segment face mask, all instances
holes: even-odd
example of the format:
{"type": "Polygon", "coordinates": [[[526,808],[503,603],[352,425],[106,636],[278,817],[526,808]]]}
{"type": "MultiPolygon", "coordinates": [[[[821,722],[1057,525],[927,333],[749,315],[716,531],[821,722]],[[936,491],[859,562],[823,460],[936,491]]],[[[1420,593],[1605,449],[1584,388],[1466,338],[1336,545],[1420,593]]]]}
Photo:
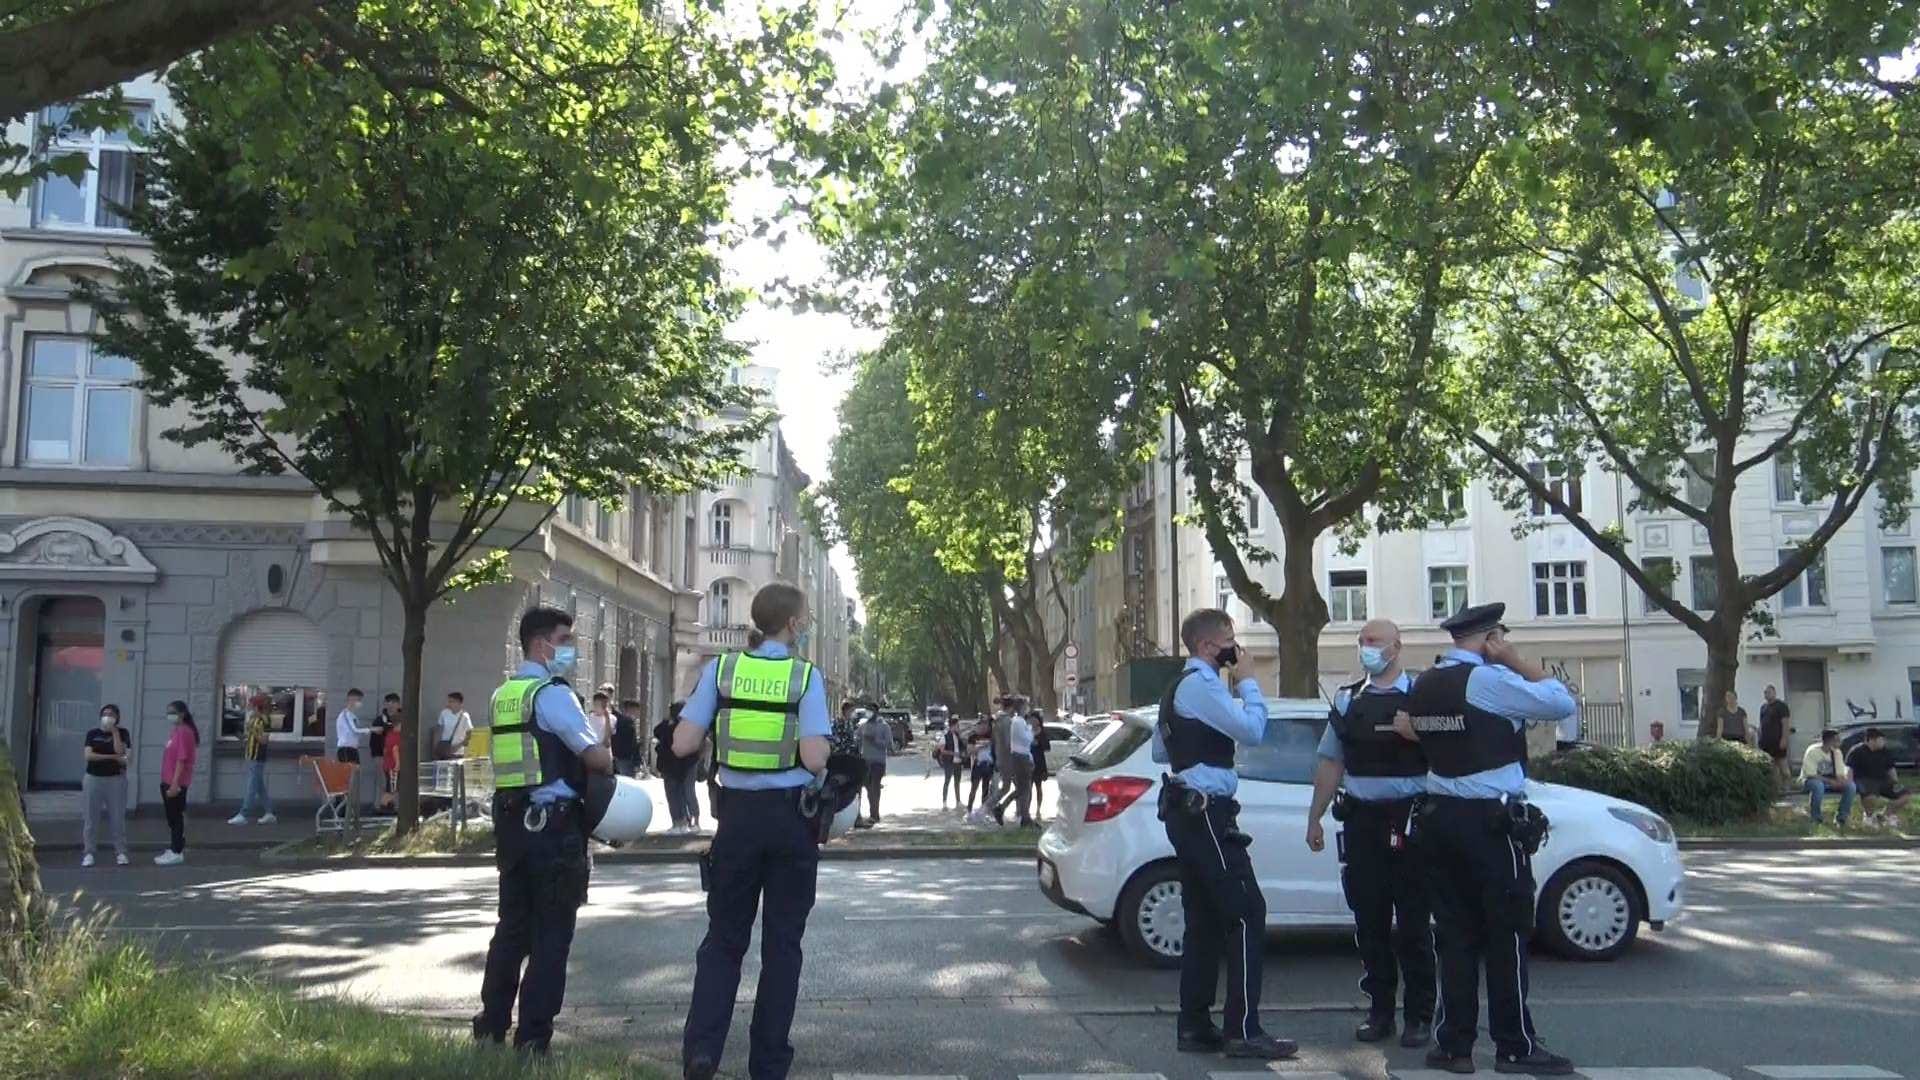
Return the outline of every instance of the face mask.
{"type": "Polygon", "coordinates": [[[114,725],[117,719],[111,714],[102,714],[99,720],[99,727],[104,730],[110,730],[114,725]]]}
{"type": "Polygon", "coordinates": [[[1215,659],[1217,664],[1222,667],[1235,665],[1240,656],[1240,651],[1236,645],[1230,645],[1221,649],[1216,655],[1215,659]]]}
{"type": "Polygon", "coordinates": [[[1390,662],[1383,647],[1361,645],[1358,650],[1361,665],[1370,674],[1379,675],[1388,668],[1390,662]]]}
{"type": "Polygon", "coordinates": [[[806,648],[810,638],[810,627],[796,631],[794,638],[794,648],[797,650],[802,650],[806,648]]]}
{"type": "Polygon", "coordinates": [[[171,723],[179,723],[181,720],[181,714],[174,712],[170,712],[166,714],[166,719],[171,723]]]}
{"type": "Polygon", "coordinates": [[[552,659],[546,663],[546,667],[550,674],[557,676],[563,676],[571,672],[577,662],[577,647],[571,644],[556,647],[552,659]]]}

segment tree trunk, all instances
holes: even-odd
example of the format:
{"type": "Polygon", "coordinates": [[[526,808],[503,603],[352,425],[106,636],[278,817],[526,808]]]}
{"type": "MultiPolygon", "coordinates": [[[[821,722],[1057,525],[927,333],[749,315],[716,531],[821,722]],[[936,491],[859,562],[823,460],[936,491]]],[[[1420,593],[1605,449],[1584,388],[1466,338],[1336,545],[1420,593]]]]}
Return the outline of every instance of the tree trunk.
{"type": "Polygon", "coordinates": [[[0,910],[0,936],[11,942],[25,941],[43,926],[50,910],[39,880],[34,841],[26,822],[22,797],[10,757],[0,753],[0,846],[0,890],[4,890],[4,910],[0,910]]]}
{"type": "MultiPolygon", "coordinates": [[[[1708,662],[1706,681],[1703,687],[1697,736],[1700,740],[1713,740],[1722,736],[1720,720],[1726,691],[1734,688],[1740,661],[1740,648],[1743,619],[1738,616],[1727,617],[1722,609],[1708,624],[1711,635],[1707,638],[1708,662]]],[[[1737,602],[1741,605],[1736,610],[1744,612],[1746,600],[1743,595],[1737,602]]],[[[1722,604],[1736,601],[1723,599],[1722,604]]]]}
{"type": "Polygon", "coordinates": [[[1286,536],[1283,554],[1283,588],[1264,614],[1276,632],[1279,665],[1278,692],[1281,696],[1315,698],[1320,696],[1318,677],[1318,651],[1321,634],[1329,620],[1329,610],[1318,586],[1313,563],[1314,537],[1286,536]]]}
{"type": "Polygon", "coordinates": [[[396,787],[397,816],[396,831],[400,836],[412,833],[419,823],[420,702],[426,622],[430,600],[423,598],[423,591],[403,594],[403,664],[401,749],[396,787]]]}

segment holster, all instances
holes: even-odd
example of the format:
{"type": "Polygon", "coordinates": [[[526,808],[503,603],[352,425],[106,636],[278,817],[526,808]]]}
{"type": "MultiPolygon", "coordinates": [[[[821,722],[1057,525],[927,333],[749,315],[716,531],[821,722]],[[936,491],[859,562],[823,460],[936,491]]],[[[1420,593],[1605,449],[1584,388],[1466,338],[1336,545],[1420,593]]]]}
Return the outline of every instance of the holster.
{"type": "Polygon", "coordinates": [[[1205,813],[1210,801],[1206,794],[1174,781],[1171,776],[1163,775],[1158,800],[1158,817],[1163,823],[1173,814],[1192,815],[1205,813]]]}
{"type": "Polygon", "coordinates": [[[1331,817],[1338,822],[1344,822],[1348,820],[1351,810],[1349,797],[1344,790],[1336,790],[1330,809],[1331,817]]]}
{"type": "Polygon", "coordinates": [[[1550,834],[1550,820],[1540,808],[1520,799],[1506,801],[1501,811],[1493,820],[1495,831],[1508,837],[1528,856],[1535,854],[1546,841],[1550,834]]]}

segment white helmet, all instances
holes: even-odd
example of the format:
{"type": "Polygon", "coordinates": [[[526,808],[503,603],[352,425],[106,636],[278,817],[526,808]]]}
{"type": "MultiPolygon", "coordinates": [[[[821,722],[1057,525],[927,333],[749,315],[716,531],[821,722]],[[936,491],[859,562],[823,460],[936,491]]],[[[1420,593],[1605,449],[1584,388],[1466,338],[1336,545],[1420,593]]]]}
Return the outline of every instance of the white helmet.
{"type": "Polygon", "coordinates": [[[859,805],[857,799],[838,811],[830,823],[828,839],[833,840],[841,838],[850,833],[859,815],[859,805]]]}
{"type": "Polygon", "coordinates": [[[645,835],[653,814],[653,800],[640,781],[630,777],[606,777],[597,775],[590,778],[588,802],[590,814],[605,801],[590,831],[594,837],[606,842],[625,842],[639,839],[645,835]]]}

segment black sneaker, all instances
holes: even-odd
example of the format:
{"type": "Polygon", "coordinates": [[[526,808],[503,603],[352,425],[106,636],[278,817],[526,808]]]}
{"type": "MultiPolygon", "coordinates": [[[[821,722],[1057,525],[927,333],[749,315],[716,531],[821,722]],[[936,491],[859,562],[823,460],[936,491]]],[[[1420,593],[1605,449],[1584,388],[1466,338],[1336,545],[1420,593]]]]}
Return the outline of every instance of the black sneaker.
{"type": "Polygon", "coordinates": [[[1283,1060],[1292,1058],[1298,1053],[1298,1047],[1295,1041],[1262,1034],[1248,1039],[1229,1039],[1225,1041],[1224,1053],[1227,1058],[1267,1060],[1283,1060]]]}
{"type": "Polygon", "coordinates": [[[1424,1048],[1432,1040],[1433,1032],[1431,1023],[1423,1021],[1411,1021],[1406,1026],[1400,1040],[1400,1045],[1405,1048],[1412,1049],[1424,1048]]]}
{"type": "Polygon", "coordinates": [[[1475,1073],[1476,1069],[1471,1055],[1454,1055],[1439,1047],[1435,1047],[1428,1052],[1425,1058],[1426,1065],[1432,1068],[1456,1074],[1466,1075],[1475,1073]]]}
{"type": "Polygon", "coordinates": [[[1553,1076],[1572,1075],[1575,1070],[1574,1064],[1568,1058],[1552,1053],[1545,1048],[1536,1046],[1533,1052],[1522,1057],[1503,1053],[1497,1056],[1495,1067],[1496,1073],[1541,1076],[1553,1076]]]}
{"type": "Polygon", "coordinates": [[[712,1080],[717,1072],[717,1063],[710,1059],[703,1057],[688,1059],[684,1066],[683,1074],[684,1080],[712,1080]]]}
{"type": "Polygon", "coordinates": [[[1392,1036],[1395,1030],[1395,1019],[1390,1016],[1370,1016],[1355,1029],[1355,1040],[1365,1043],[1373,1043],[1382,1041],[1392,1036]]]}
{"type": "Polygon", "coordinates": [[[1225,1047],[1225,1036],[1217,1030],[1204,1030],[1206,1031],[1180,1032],[1177,1037],[1177,1051],[1181,1053],[1220,1053],[1225,1047]]]}

